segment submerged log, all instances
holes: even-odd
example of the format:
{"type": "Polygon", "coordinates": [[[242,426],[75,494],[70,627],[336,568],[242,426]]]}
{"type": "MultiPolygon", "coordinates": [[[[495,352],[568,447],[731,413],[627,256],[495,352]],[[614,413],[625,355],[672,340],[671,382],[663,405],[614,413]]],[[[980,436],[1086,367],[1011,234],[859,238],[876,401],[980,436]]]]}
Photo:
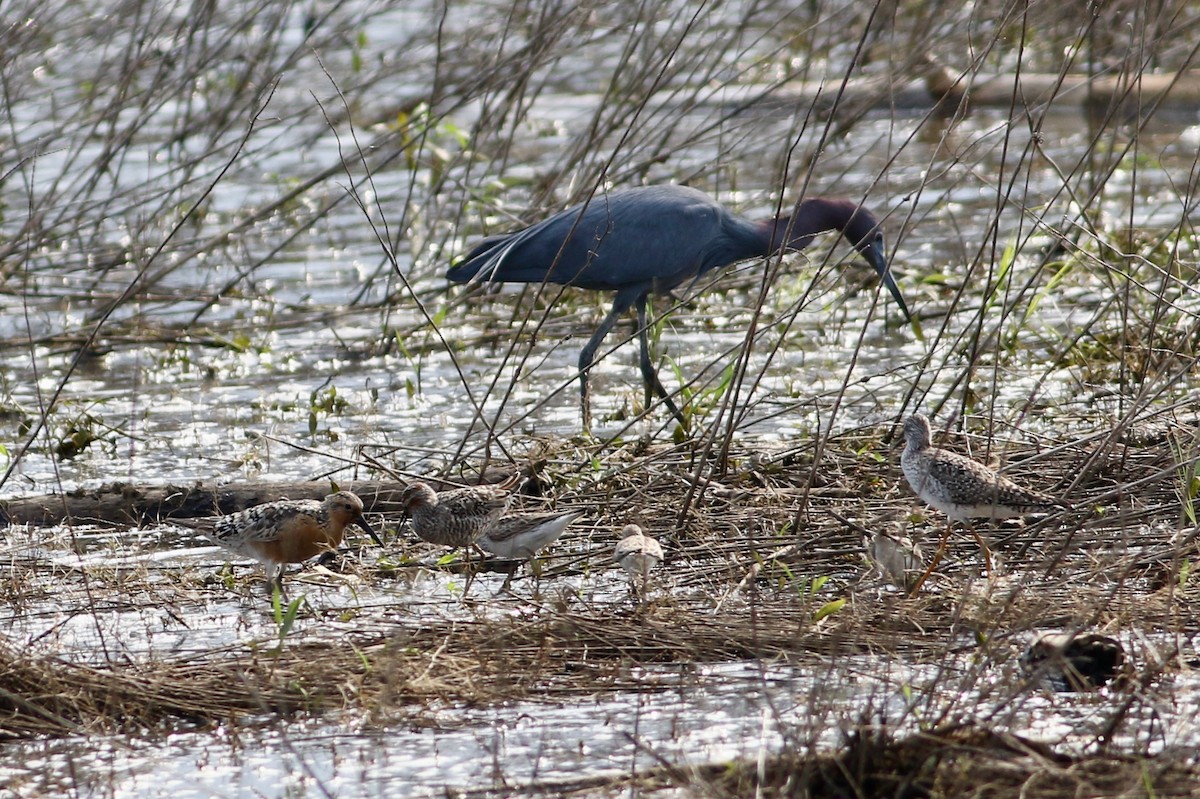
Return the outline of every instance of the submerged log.
{"type": "MultiPolygon", "coordinates": [[[[248,483],[219,485],[200,482],[189,485],[138,486],[119,482],[96,488],[7,500],[0,504],[0,512],[7,523],[45,526],[65,523],[108,524],[127,526],[151,525],[171,518],[190,518],[215,515],[226,515],[261,503],[283,499],[321,499],[332,491],[330,480],[288,483],[248,483]]],[[[362,499],[366,513],[398,514],[404,511],[399,499],[407,484],[400,481],[347,481],[338,483],[337,489],[353,491],[362,499]]],[[[423,478],[437,490],[453,486],[433,478],[423,478]]]]}
{"type": "Polygon", "coordinates": [[[931,57],[926,57],[917,68],[931,101],[949,111],[957,109],[969,110],[970,106],[1013,107],[1018,110],[1037,110],[1053,105],[1077,106],[1094,116],[1112,113],[1120,117],[1144,116],[1158,109],[1193,110],[1200,107],[1200,71],[1161,73],[1093,75],[1024,74],[982,75],[958,74],[931,57]]]}
{"type": "Polygon", "coordinates": [[[908,75],[856,77],[844,83],[840,77],[826,80],[793,82],[755,99],[755,87],[731,87],[720,95],[723,102],[749,106],[754,104],[811,106],[828,113],[843,107],[860,109],[889,108],[916,110],[935,107],[948,113],[982,107],[1009,108],[1024,112],[1041,111],[1051,107],[1067,110],[1082,110],[1094,116],[1113,113],[1122,118],[1145,116],[1159,110],[1192,111],[1200,107],[1200,70],[1162,73],[1092,75],[1032,73],[1016,74],[976,74],[952,69],[929,57],[922,59],[908,75]]]}

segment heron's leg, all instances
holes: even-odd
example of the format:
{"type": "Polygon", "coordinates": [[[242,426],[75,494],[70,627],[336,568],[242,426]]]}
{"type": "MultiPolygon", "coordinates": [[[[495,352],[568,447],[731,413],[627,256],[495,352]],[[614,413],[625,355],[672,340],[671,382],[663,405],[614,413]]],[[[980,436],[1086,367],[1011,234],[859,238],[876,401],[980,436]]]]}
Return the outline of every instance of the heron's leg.
{"type": "Polygon", "coordinates": [[[579,372],[582,419],[584,431],[590,431],[591,423],[589,388],[588,383],[590,370],[593,365],[595,354],[601,342],[611,331],[619,319],[631,306],[634,298],[618,293],[611,309],[581,351],[578,364],[579,372]]]}
{"type": "Polygon", "coordinates": [[[647,309],[648,295],[644,294],[637,299],[636,304],[640,352],[639,362],[646,389],[648,406],[651,393],[657,394],[682,427],[687,428],[687,423],[683,415],[661,383],[655,369],[650,355],[649,348],[647,317],[647,309]]]}
{"type": "Polygon", "coordinates": [[[924,583],[932,573],[944,555],[947,548],[953,522],[951,519],[947,524],[940,541],[939,546],[933,557],[931,563],[925,571],[918,579],[909,591],[909,596],[915,596],[924,583]]]}

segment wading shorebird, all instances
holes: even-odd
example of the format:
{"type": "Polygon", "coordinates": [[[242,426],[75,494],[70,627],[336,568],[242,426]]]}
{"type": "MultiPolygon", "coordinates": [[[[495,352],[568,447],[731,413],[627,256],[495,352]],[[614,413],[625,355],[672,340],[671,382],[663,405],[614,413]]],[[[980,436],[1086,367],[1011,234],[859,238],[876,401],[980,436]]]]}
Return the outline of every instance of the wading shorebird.
{"type": "Polygon", "coordinates": [[[647,309],[652,295],[663,295],[696,284],[701,276],[742,261],[804,250],[821,232],[836,231],[875,269],[907,322],[911,315],[890,270],[879,220],[855,200],[803,197],[788,214],[756,222],[740,217],[697,189],[676,185],[657,185],[596,194],[587,200],[520,231],[485,238],[445,274],[450,282],[557,284],[585,289],[616,292],[612,307],[580,352],[578,364],[583,427],[590,430],[589,378],[600,344],[627,311],[636,309],[641,371],[648,402],[656,395],[685,429],[688,422],[659,379],[649,349],[647,309]]]}
{"type": "Polygon", "coordinates": [[[515,514],[501,517],[485,529],[476,542],[485,552],[504,559],[530,559],[540,550],[557,540],[571,523],[584,515],[580,510],[564,513],[515,514]]]}
{"type": "Polygon", "coordinates": [[[1050,495],[1023,487],[986,466],[962,455],[933,447],[931,443],[931,426],[926,416],[916,414],[905,421],[904,428],[906,446],[901,455],[901,466],[906,479],[912,489],[923,501],[946,514],[948,520],[946,529],[931,563],[910,591],[914,595],[931,573],[945,553],[953,522],[958,521],[968,528],[983,551],[988,575],[992,572],[990,552],[985,542],[968,520],[974,518],[1005,519],[1071,506],[1050,495]]]}
{"type": "Polygon", "coordinates": [[[1037,637],[1020,658],[1021,665],[1030,676],[1044,679],[1055,691],[1064,692],[1090,691],[1112,682],[1119,687],[1126,684],[1133,669],[1127,662],[1121,641],[1098,633],[1045,633],[1037,637]]]}
{"type": "Polygon", "coordinates": [[[865,538],[867,559],[885,580],[897,588],[907,591],[914,585],[924,569],[924,563],[920,547],[907,537],[894,537],[884,532],[877,532],[865,538]]]}
{"type": "Polygon", "coordinates": [[[621,538],[615,548],[613,558],[628,574],[632,585],[637,586],[638,592],[644,594],[650,572],[663,558],[663,551],[659,543],[653,538],[644,534],[641,528],[635,524],[628,524],[620,531],[621,538]]]}
{"type": "Polygon", "coordinates": [[[354,524],[364,530],[381,548],[384,544],[363,516],[363,502],[352,492],[340,491],[329,495],[322,500],[283,500],[261,504],[226,516],[211,517],[182,522],[183,526],[193,529],[230,551],[259,560],[268,575],[268,587],[275,586],[283,593],[283,575],[287,564],[302,562],[316,556],[333,551],[341,544],[347,525],[354,524]]]}
{"type": "Polygon", "coordinates": [[[514,475],[499,484],[471,486],[436,493],[429,484],[421,481],[412,482],[401,495],[401,502],[409,519],[413,532],[424,541],[443,546],[468,549],[476,543],[485,530],[501,517],[512,498],[512,491],[520,483],[520,475],[514,475]]]}

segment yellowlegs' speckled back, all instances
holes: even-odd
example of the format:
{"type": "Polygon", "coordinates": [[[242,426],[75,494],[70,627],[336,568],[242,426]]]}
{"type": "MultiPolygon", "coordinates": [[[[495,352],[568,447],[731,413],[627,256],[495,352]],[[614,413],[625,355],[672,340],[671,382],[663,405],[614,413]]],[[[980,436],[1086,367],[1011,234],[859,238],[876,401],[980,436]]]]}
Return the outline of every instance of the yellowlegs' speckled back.
{"type": "Polygon", "coordinates": [[[562,513],[515,514],[499,518],[486,528],[477,540],[478,545],[485,551],[500,558],[515,559],[530,559],[540,550],[557,540],[569,525],[583,515],[581,511],[562,513]]]}
{"type": "Polygon", "coordinates": [[[972,518],[1004,519],[1070,506],[1047,494],[1024,488],[990,468],[967,457],[931,446],[931,425],[925,416],[918,414],[910,417],[903,426],[906,444],[901,456],[901,466],[906,479],[913,491],[924,501],[947,515],[948,525],[934,560],[913,589],[917,591],[944,554],[952,522],[958,520],[968,527],[983,550],[989,574],[991,570],[990,554],[983,540],[969,523],[972,518]]]}
{"type": "Polygon", "coordinates": [[[1048,510],[1065,505],[1050,495],[1024,488],[986,466],[962,455],[932,447],[930,422],[920,414],[909,417],[904,426],[906,445],[901,457],[901,465],[907,481],[920,498],[953,520],[966,521],[971,518],[1005,519],[1048,510]]]}
{"type": "Polygon", "coordinates": [[[363,502],[354,494],[343,490],[326,496],[323,501],[309,500],[284,500],[262,504],[225,516],[191,520],[181,524],[201,533],[216,543],[234,552],[257,559],[268,572],[271,584],[283,589],[282,580],[286,564],[300,562],[335,549],[341,544],[346,526],[354,524],[362,528],[382,547],[382,543],[363,515],[363,502]]]}
{"type": "Polygon", "coordinates": [[[486,529],[502,515],[511,499],[511,492],[520,479],[517,474],[500,484],[473,486],[436,493],[427,483],[419,481],[411,483],[402,494],[401,501],[410,519],[412,530],[419,538],[434,544],[451,547],[468,547],[476,542],[486,529]]]}

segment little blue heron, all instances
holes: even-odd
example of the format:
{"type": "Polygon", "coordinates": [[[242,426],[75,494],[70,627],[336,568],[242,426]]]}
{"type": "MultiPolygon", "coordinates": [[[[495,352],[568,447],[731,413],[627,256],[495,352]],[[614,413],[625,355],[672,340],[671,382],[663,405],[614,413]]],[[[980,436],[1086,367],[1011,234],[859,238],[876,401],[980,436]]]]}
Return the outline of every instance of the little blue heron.
{"type": "Polygon", "coordinates": [[[485,238],[445,275],[454,283],[495,282],[553,283],[587,289],[616,291],[612,308],[579,354],[579,376],[584,429],[590,429],[588,375],[598,346],[625,312],[636,307],[640,353],[640,367],[648,394],[655,392],[680,423],[687,426],[683,416],[660,382],[650,357],[646,305],[651,294],[666,294],[710,271],[745,260],[801,250],[820,232],[838,230],[878,273],[907,320],[908,309],[890,271],[878,222],[870,212],[848,199],[809,198],[800,202],[791,214],[755,222],[735,215],[701,191],[676,184],[635,188],[597,196],[517,232],[485,238]]]}

